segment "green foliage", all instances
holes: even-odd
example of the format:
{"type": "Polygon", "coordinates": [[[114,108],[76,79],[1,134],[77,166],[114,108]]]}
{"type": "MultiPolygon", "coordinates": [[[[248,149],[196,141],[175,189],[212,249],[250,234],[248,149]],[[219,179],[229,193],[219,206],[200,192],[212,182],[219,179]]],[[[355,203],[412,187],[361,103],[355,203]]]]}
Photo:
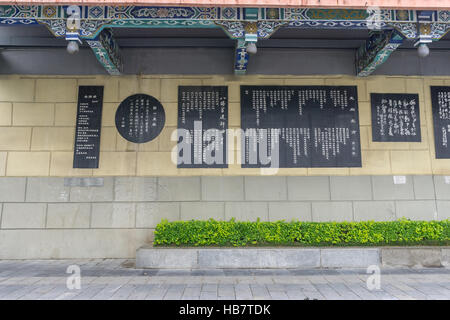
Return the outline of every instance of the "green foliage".
{"type": "Polygon", "coordinates": [[[156,226],[154,246],[276,246],[374,246],[397,245],[450,245],[450,220],[438,221],[417,221],[403,220],[384,222],[365,221],[361,222],[287,222],[283,221],[271,222],[244,222],[231,220],[227,221],[217,221],[213,220],[203,221],[182,221],[170,222],[164,220],[156,226]]]}

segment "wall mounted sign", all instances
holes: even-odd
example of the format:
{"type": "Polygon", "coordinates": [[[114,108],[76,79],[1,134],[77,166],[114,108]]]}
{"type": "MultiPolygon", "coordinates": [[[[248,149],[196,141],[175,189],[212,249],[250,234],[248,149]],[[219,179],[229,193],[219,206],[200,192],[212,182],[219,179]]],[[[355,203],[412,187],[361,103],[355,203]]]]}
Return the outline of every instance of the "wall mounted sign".
{"type": "Polygon", "coordinates": [[[225,86],[179,86],[178,95],[178,161],[177,166],[180,168],[227,168],[227,142],[226,131],[228,127],[228,88],[225,86]]]}
{"type": "Polygon", "coordinates": [[[434,129],[435,149],[436,159],[446,159],[450,158],[450,87],[438,86],[431,86],[431,97],[434,129]]]}
{"type": "Polygon", "coordinates": [[[371,93],[371,100],[372,128],[372,140],[376,142],[421,142],[419,100],[418,94],[385,94],[371,93]]]}
{"type": "Polygon", "coordinates": [[[243,168],[268,167],[290,168],[301,167],[361,167],[361,159],[357,93],[356,86],[241,86],[241,124],[244,136],[241,148],[243,168]]]}
{"type": "Polygon", "coordinates": [[[100,141],[102,114],[103,92],[103,86],[80,86],[78,93],[76,128],[74,150],[73,168],[98,168],[99,162],[100,141]]]}
{"type": "Polygon", "coordinates": [[[127,140],[134,143],[145,143],[154,139],[159,135],[163,128],[165,123],[165,114],[164,109],[160,102],[155,98],[149,95],[143,94],[136,94],[126,98],[119,106],[115,115],[115,121],[116,127],[122,137],[127,140]]]}

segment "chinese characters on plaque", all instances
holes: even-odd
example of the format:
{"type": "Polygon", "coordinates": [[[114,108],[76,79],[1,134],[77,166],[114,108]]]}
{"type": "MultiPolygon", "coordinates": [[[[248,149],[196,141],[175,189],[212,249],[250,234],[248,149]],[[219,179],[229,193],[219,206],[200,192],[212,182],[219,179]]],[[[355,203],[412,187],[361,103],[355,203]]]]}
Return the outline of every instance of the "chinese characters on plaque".
{"type": "Polygon", "coordinates": [[[361,160],[357,92],[356,86],[241,86],[241,127],[246,136],[242,140],[242,168],[266,167],[270,161],[272,166],[275,158],[280,168],[310,167],[361,167],[361,160]]]}
{"type": "Polygon", "coordinates": [[[165,123],[165,113],[162,105],[157,99],[149,95],[143,94],[135,94],[125,99],[119,106],[116,112],[115,119],[116,127],[122,137],[130,142],[139,143],[145,143],[154,139],[159,135],[163,128],[165,123]]]}
{"type": "Polygon", "coordinates": [[[178,91],[178,168],[227,168],[227,143],[226,131],[228,128],[228,88],[225,86],[179,86],[178,91]]]}
{"type": "Polygon", "coordinates": [[[372,134],[372,140],[376,142],[421,142],[419,100],[418,94],[383,94],[371,93],[372,134]]]}
{"type": "Polygon", "coordinates": [[[431,90],[432,110],[434,127],[435,147],[436,159],[446,159],[450,158],[450,146],[449,142],[450,136],[450,87],[436,86],[431,86],[431,90]]]}
{"type": "Polygon", "coordinates": [[[103,93],[103,86],[80,86],[78,93],[77,116],[74,149],[73,168],[98,168],[99,164],[100,139],[101,129],[103,93]]]}

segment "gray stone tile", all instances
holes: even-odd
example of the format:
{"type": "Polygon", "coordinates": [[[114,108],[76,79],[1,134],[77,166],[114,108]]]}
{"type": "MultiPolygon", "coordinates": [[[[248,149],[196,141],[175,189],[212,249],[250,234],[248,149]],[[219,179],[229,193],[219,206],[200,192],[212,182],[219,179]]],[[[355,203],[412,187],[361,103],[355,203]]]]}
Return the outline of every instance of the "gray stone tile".
{"type": "Polygon", "coordinates": [[[121,287],[112,295],[111,299],[118,300],[126,300],[132,293],[135,289],[136,285],[130,284],[126,284],[121,287]]]}
{"type": "Polygon", "coordinates": [[[186,287],[183,293],[183,297],[189,298],[190,297],[199,297],[201,292],[201,285],[197,287],[186,287]]]}
{"type": "Polygon", "coordinates": [[[47,228],[90,228],[90,203],[64,203],[62,204],[48,204],[47,219],[47,228]]]}
{"type": "Polygon", "coordinates": [[[376,295],[375,295],[370,291],[365,287],[367,286],[360,284],[362,283],[348,283],[347,286],[350,290],[360,298],[366,300],[378,300],[376,295]]]}
{"type": "Polygon", "coordinates": [[[353,201],[354,219],[356,221],[366,221],[370,220],[377,221],[390,221],[396,219],[395,210],[395,205],[394,201],[353,201]]]}
{"type": "Polygon", "coordinates": [[[201,186],[200,177],[160,177],[157,182],[158,198],[159,201],[197,201],[201,200],[201,186]]]}
{"type": "Polygon", "coordinates": [[[225,219],[229,220],[233,218],[238,221],[255,221],[259,218],[262,221],[268,221],[269,217],[268,216],[268,204],[264,202],[226,202],[225,205],[225,219]]]}
{"type": "Polygon", "coordinates": [[[372,249],[365,248],[363,249],[340,249],[335,248],[331,249],[321,249],[321,266],[324,268],[334,268],[338,267],[343,268],[347,267],[354,268],[359,268],[357,267],[365,268],[371,265],[379,265],[381,261],[379,249],[376,248],[372,249]]]}
{"type": "Polygon", "coordinates": [[[51,291],[55,288],[55,284],[51,284],[43,283],[41,284],[34,284],[31,289],[33,289],[31,291],[29,287],[28,290],[22,290],[22,294],[18,295],[16,291],[14,294],[15,296],[4,297],[10,299],[31,300],[35,300],[39,299],[44,295],[51,291]]]}
{"type": "Polygon", "coordinates": [[[202,200],[211,201],[237,201],[244,200],[244,177],[212,177],[205,176],[201,177],[202,191],[202,200]]]}
{"type": "Polygon", "coordinates": [[[338,222],[343,221],[353,221],[353,210],[351,202],[344,202],[332,201],[330,202],[312,202],[312,219],[317,222],[334,221],[338,222]]]}
{"type": "Polygon", "coordinates": [[[218,289],[218,285],[216,284],[206,283],[202,285],[201,291],[204,292],[216,292],[217,294],[218,289]]]}
{"type": "Polygon", "coordinates": [[[64,185],[67,187],[102,187],[104,184],[104,178],[100,177],[65,177],[64,180],[64,185]]]}
{"type": "Polygon", "coordinates": [[[4,203],[3,206],[2,218],[2,222],[1,229],[16,229],[41,228],[45,228],[45,220],[46,214],[47,204],[41,203],[4,203]]]}
{"type": "MultiPolygon", "coordinates": [[[[136,264],[137,268],[141,268],[145,266],[147,268],[159,268],[160,266],[159,262],[164,260],[164,265],[166,268],[170,268],[174,269],[179,268],[188,268],[188,269],[196,267],[197,263],[197,253],[195,250],[185,249],[169,249],[154,250],[150,249],[144,250],[140,249],[137,253],[136,258],[136,264]]],[[[186,274],[182,275],[186,277],[186,274]]]]}
{"type": "Polygon", "coordinates": [[[250,286],[252,294],[255,300],[256,299],[271,299],[270,293],[269,292],[265,286],[266,285],[252,284],[250,286]]]}
{"type": "Polygon", "coordinates": [[[42,295],[39,299],[42,300],[54,300],[63,294],[66,293],[70,292],[66,284],[62,285],[58,285],[48,292],[42,295]]]}
{"type": "Polygon", "coordinates": [[[336,300],[340,298],[340,296],[335,289],[328,285],[329,284],[318,283],[316,284],[314,284],[315,289],[322,295],[327,299],[332,300],[336,300]]]}
{"type": "Polygon", "coordinates": [[[25,200],[26,178],[1,177],[0,178],[0,202],[22,202],[25,200]]]}
{"type": "Polygon", "coordinates": [[[136,228],[154,228],[162,219],[166,219],[169,221],[175,221],[180,220],[180,207],[179,203],[164,203],[156,202],[152,203],[136,203],[136,228]]]}
{"type": "Polygon", "coordinates": [[[218,296],[221,297],[233,297],[234,300],[235,293],[234,289],[234,285],[230,284],[222,284],[218,286],[218,296]]]}
{"type": "Polygon", "coordinates": [[[397,218],[405,218],[413,220],[435,220],[438,218],[436,204],[435,200],[420,200],[416,201],[396,201],[396,214],[397,218]]]}
{"type": "Polygon", "coordinates": [[[164,286],[156,286],[149,292],[145,299],[148,300],[162,300],[164,296],[168,290],[168,287],[164,286]]]}
{"type": "Polygon", "coordinates": [[[157,182],[156,178],[148,177],[115,177],[114,194],[114,201],[153,201],[157,199],[157,182]]]}
{"type": "Polygon", "coordinates": [[[438,214],[437,215],[437,219],[440,220],[450,219],[450,201],[438,200],[436,201],[437,205],[437,210],[438,214]]]}
{"type": "Polygon", "coordinates": [[[330,182],[331,200],[372,200],[372,195],[371,176],[330,176],[330,182]]]}
{"type": "Polygon", "coordinates": [[[276,176],[267,177],[257,176],[244,176],[245,186],[245,199],[252,201],[268,201],[287,200],[287,184],[286,177],[276,176]]]}
{"type": "MultiPolygon", "coordinates": [[[[23,293],[25,287],[26,288],[28,292],[36,288],[33,286],[28,286],[26,287],[23,285],[16,284],[12,284],[10,285],[1,285],[0,288],[0,300],[8,300],[8,298],[14,295],[18,292],[23,293]]],[[[27,292],[24,293],[27,294],[27,292]]]]}
{"type": "Polygon", "coordinates": [[[312,221],[311,203],[307,202],[269,202],[269,221],[275,221],[284,220],[288,222],[293,220],[298,221],[312,221]]]}
{"type": "Polygon", "coordinates": [[[113,193],[114,181],[112,177],[105,177],[103,186],[78,187],[72,187],[70,193],[70,202],[102,202],[113,201],[113,193]]]}
{"type": "Polygon", "coordinates": [[[381,248],[381,258],[383,266],[410,267],[441,267],[441,248],[431,249],[433,250],[428,249],[412,248],[408,250],[396,248],[381,248]]]}
{"type": "Polygon", "coordinates": [[[65,202],[69,201],[70,188],[64,185],[64,178],[30,177],[27,179],[27,183],[26,202],[65,202]]]}
{"type": "Polygon", "coordinates": [[[164,296],[163,300],[180,300],[183,295],[183,291],[185,290],[177,290],[179,289],[173,290],[169,289],[164,296]]]}
{"type": "Polygon", "coordinates": [[[420,200],[430,200],[435,199],[436,195],[435,196],[434,181],[433,176],[427,175],[414,175],[413,177],[412,175],[414,189],[415,199],[420,200]]]}
{"type": "MultiPolygon", "coordinates": [[[[442,260],[442,264],[444,267],[449,268],[450,266],[450,249],[448,248],[442,248],[441,250],[442,260]]],[[[450,290],[450,287],[449,288],[450,290]]]]}
{"type": "Polygon", "coordinates": [[[259,250],[243,249],[227,249],[221,250],[206,249],[198,251],[198,264],[205,268],[210,268],[220,266],[220,268],[295,268],[314,268],[320,266],[320,253],[318,249],[308,249],[300,250],[291,249],[288,254],[279,252],[275,249],[263,249],[259,250]]]}
{"type": "Polygon", "coordinates": [[[181,220],[209,220],[207,219],[223,220],[225,217],[225,206],[223,202],[181,202],[180,207],[181,216],[181,220]]]}
{"type": "Polygon", "coordinates": [[[101,293],[107,286],[104,284],[93,284],[95,285],[90,285],[87,287],[81,289],[79,294],[71,298],[71,300],[88,300],[92,299],[97,295],[101,293]]]}
{"type": "Polygon", "coordinates": [[[450,176],[446,176],[436,175],[434,177],[434,182],[436,195],[436,199],[441,200],[450,200],[450,176]]]}
{"type": "Polygon", "coordinates": [[[287,177],[288,189],[288,200],[305,200],[309,201],[320,200],[330,200],[330,178],[326,176],[309,176],[297,177],[291,176],[287,177]]]}
{"type": "Polygon", "coordinates": [[[373,176],[372,179],[373,190],[374,200],[414,200],[414,195],[413,180],[411,176],[405,176],[406,179],[405,184],[394,184],[394,180],[393,176],[373,176]]]}
{"type": "Polygon", "coordinates": [[[110,277],[102,277],[100,276],[90,283],[91,286],[101,286],[100,290],[95,293],[90,299],[96,300],[99,299],[108,299],[118,290],[125,284],[121,278],[120,277],[116,278],[110,277]]]}
{"type": "Polygon", "coordinates": [[[143,300],[147,295],[150,288],[149,289],[149,285],[141,284],[137,284],[139,285],[135,285],[134,289],[130,294],[127,299],[128,300],[143,300]]]}
{"type": "Polygon", "coordinates": [[[358,300],[362,299],[353,292],[343,283],[336,283],[332,282],[334,283],[330,283],[330,286],[339,294],[341,298],[339,299],[350,300],[358,300]]]}
{"type": "Polygon", "coordinates": [[[288,300],[289,297],[288,296],[286,292],[274,291],[269,291],[271,298],[275,300],[288,300]]]}
{"type": "Polygon", "coordinates": [[[92,211],[91,228],[131,228],[135,227],[136,211],[136,204],[132,203],[92,203],[92,211]]]}
{"type": "Polygon", "coordinates": [[[218,298],[217,293],[211,292],[201,292],[200,296],[200,300],[217,300],[218,298]]]}

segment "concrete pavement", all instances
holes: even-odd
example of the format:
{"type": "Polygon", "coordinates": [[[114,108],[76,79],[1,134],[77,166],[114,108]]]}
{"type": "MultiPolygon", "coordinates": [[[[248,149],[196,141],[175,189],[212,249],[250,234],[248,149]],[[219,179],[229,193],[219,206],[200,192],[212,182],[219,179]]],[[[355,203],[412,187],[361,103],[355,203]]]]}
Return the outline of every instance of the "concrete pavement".
{"type": "Polygon", "coordinates": [[[330,269],[326,270],[308,269],[235,269],[201,270],[154,269],[150,270],[135,269],[133,260],[114,259],[92,260],[0,260],[0,299],[151,299],[227,300],[292,299],[350,299],[354,300],[379,299],[400,300],[409,299],[450,299],[450,268],[425,268],[417,269],[381,268],[379,289],[370,290],[366,282],[373,274],[368,274],[366,269],[330,269]],[[78,284],[82,285],[80,289],[76,289],[78,284]]]}

